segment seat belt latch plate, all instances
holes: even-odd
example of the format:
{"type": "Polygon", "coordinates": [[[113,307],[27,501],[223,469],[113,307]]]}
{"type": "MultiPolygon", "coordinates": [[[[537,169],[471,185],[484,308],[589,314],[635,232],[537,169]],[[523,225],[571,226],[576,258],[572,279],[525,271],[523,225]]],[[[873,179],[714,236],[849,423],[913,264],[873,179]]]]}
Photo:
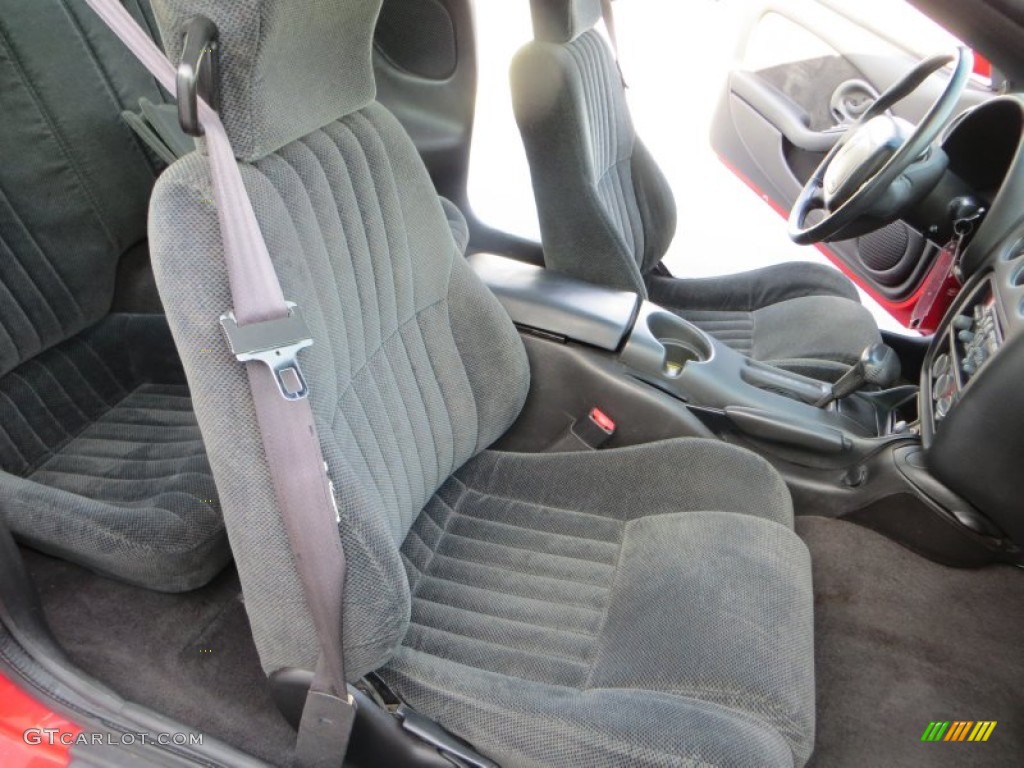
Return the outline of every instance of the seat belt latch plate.
{"type": "Polygon", "coordinates": [[[285,317],[240,326],[232,311],[221,316],[220,321],[231,350],[239,362],[258,361],[268,366],[274,375],[279,391],[284,399],[294,401],[306,398],[308,394],[308,386],[300,368],[297,357],[299,351],[313,345],[313,340],[297,306],[288,302],[289,314],[285,317]]]}

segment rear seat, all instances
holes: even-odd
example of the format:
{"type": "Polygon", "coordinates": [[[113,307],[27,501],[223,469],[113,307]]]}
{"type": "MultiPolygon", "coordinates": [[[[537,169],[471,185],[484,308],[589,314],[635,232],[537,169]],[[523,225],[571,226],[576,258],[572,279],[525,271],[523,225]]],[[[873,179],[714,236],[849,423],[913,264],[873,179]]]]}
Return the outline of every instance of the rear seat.
{"type": "MultiPolygon", "coordinates": [[[[178,357],[152,283],[146,246],[146,218],[150,192],[161,165],[120,119],[121,110],[135,108],[139,99],[166,100],[154,81],[81,0],[0,0],[0,471],[0,514],[23,543],[133,584],[161,591],[183,591],[203,585],[224,567],[230,556],[214,485],[178,357]]],[[[153,31],[156,27],[146,0],[124,0],[130,11],[153,31]]]]}

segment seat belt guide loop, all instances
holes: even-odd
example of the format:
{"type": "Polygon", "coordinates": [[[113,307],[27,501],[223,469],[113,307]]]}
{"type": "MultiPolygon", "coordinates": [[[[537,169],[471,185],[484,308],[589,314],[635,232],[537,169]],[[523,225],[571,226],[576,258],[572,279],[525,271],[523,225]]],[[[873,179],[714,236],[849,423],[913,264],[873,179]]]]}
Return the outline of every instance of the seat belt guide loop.
{"type": "Polygon", "coordinates": [[[239,362],[258,361],[268,366],[274,375],[281,396],[288,401],[302,400],[308,396],[308,386],[297,359],[298,352],[313,345],[313,340],[298,308],[294,303],[288,302],[289,314],[285,317],[239,326],[233,312],[227,312],[219,318],[231,351],[239,362]]]}

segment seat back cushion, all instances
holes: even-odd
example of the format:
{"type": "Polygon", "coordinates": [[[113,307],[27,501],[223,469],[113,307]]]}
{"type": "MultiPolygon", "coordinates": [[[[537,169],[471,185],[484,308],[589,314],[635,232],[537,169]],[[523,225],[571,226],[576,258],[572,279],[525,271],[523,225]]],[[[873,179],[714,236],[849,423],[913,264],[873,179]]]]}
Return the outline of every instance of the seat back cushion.
{"type": "MultiPolygon", "coordinates": [[[[164,97],[154,81],[82,0],[0,0],[0,147],[4,147],[0,181],[0,375],[98,322],[110,311],[120,257],[136,249],[145,250],[147,203],[159,166],[120,117],[121,110],[135,107],[142,96],[160,103],[164,97]]],[[[154,23],[145,0],[124,0],[127,7],[145,27],[154,23]]]]}
{"type": "MultiPolygon", "coordinates": [[[[411,141],[384,107],[372,104],[242,169],[286,297],[300,305],[315,342],[301,357],[322,445],[338,495],[340,530],[348,562],[344,607],[346,669],[354,679],[384,663],[404,636],[409,616],[409,588],[398,550],[418,512],[453,471],[500,436],[519,412],[528,386],[524,350],[510,321],[457,252],[441,206],[411,141]]],[[[210,196],[206,158],[194,154],[174,164],[160,180],[154,198],[151,228],[157,278],[193,393],[197,416],[208,448],[261,660],[268,673],[283,667],[312,668],[316,660],[315,637],[277,508],[243,368],[230,357],[216,319],[231,307],[215,210],[199,201],[210,196]]]]}
{"type": "Polygon", "coordinates": [[[547,266],[590,281],[647,295],[642,277],[660,263],[675,233],[676,207],[666,180],[634,131],[618,66],[608,45],[599,32],[591,28],[565,44],[535,41],[522,48],[513,61],[511,75],[514,111],[529,162],[547,266]]]}

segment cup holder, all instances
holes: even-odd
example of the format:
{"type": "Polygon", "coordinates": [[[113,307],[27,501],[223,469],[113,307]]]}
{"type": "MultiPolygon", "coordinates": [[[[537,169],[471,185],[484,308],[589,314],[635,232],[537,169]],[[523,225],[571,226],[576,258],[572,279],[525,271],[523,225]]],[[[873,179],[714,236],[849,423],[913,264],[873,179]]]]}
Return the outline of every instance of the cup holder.
{"type": "Polygon", "coordinates": [[[681,375],[688,362],[702,362],[706,359],[701,356],[699,352],[689,346],[674,340],[660,340],[666,351],[663,372],[668,378],[676,378],[681,375]]]}
{"type": "Polygon", "coordinates": [[[664,350],[662,365],[662,374],[669,378],[679,378],[688,364],[708,362],[714,354],[713,347],[707,335],[697,327],[677,316],[662,312],[650,314],[647,318],[648,329],[664,350]]]}

